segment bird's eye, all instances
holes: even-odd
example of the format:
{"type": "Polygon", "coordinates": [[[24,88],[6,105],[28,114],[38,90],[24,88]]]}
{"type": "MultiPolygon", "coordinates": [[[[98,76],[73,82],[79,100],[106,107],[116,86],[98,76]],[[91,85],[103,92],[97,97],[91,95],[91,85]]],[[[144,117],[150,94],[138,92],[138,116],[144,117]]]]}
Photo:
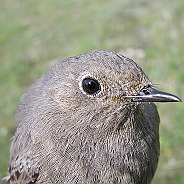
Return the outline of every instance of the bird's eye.
{"type": "Polygon", "coordinates": [[[82,82],[82,86],[84,91],[89,94],[92,95],[97,94],[101,90],[99,82],[97,80],[90,78],[85,78],[82,82]]]}

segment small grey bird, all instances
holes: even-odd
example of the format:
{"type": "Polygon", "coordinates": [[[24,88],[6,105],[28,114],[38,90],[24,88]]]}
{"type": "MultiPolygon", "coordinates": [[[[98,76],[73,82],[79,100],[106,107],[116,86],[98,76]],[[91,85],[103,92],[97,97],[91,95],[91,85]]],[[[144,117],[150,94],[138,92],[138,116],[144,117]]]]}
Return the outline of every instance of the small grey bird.
{"type": "Polygon", "coordinates": [[[156,107],[152,102],[177,102],[181,101],[178,97],[152,88],[152,84],[139,66],[132,60],[115,52],[107,51],[94,51],[89,53],[83,54],[65,59],[57,63],[53,66],[34,83],[22,97],[19,103],[16,114],[17,128],[11,144],[10,155],[10,161],[8,181],[11,184],[25,183],[29,184],[33,183],[75,184],[146,184],[150,183],[156,170],[159,156],[159,116],[156,107]]]}

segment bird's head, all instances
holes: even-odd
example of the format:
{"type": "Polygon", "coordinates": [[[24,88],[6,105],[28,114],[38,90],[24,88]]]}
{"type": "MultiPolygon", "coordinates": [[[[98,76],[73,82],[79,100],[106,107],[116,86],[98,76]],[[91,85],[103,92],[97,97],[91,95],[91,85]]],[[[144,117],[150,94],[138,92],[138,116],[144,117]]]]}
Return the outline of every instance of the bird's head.
{"type": "MultiPolygon", "coordinates": [[[[128,113],[138,105],[144,102],[163,102],[182,101],[177,97],[167,93],[156,90],[152,88],[152,84],[140,67],[132,60],[117,53],[108,51],[96,51],[65,59],[57,63],[38,79],[30,88],[26,94],[24,94],[20,102],[16,116],[23,122],[24,122],[23,118],[30,118],[31,123],[34,120],[37,127],[43,120],[44,126],[46,121],[53,124],[49,119],[55,119],[52,121],[62,121],[75,122],[77,118],[84,122],[92,122],[92,120],[98,122],[103,122],[108,120],[108,117],[112,119],[116,116],[122,116],[118,118],[120,119],[124,118],[124,114],[128,113]],[[35,122],[39,120],[39,124],[35,122]]],[[[26,122],[29,119],[25,119],[26,122]]]]}
{"type": "Polygon", "coordinates": [[[162,92],[152,88],[152,83],[145,74],[139,66],[132,60],[117,53],[108,51],[94,51],[86,54],[73,57],[57,63],[53,68],[54,74],[48,85],[51,93],[50,97],[57,101],[61,104],[65,110],[76,110],[81,107],[86,108],[92,108],[101,107],[105,106],[110,103],[111,104],[120,103],[123,105],[128,103],[131,104],[137,104],[143,102],[177,102],[182,100],[177,97],[168,93],[162,92]]]}

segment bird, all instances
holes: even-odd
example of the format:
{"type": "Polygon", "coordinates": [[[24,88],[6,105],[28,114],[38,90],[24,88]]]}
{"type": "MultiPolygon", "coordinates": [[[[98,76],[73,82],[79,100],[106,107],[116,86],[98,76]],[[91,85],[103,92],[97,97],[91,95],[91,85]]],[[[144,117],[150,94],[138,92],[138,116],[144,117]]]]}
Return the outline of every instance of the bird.
{"type": "Polygon", "coordinates": [[[10,150],[9,172],[7,178],[8,183],[13,184],[25,183],[30,184],[50,183],[73,184],[149,184],[153,179],[157,166],[160,153],[159,134],[159,126],[160,120],[157,108],[154,102],[181,102],[180,98],[176,96],[156,89],[154,85],[140,67],[132,60],[125,56],[113,51],[99,50],[64,59],[54,64],[51,68],[32,84],[32,86],[23,94],[18,105],[15,117],[17,125],[15,133],[12,139],[10,150]]]}

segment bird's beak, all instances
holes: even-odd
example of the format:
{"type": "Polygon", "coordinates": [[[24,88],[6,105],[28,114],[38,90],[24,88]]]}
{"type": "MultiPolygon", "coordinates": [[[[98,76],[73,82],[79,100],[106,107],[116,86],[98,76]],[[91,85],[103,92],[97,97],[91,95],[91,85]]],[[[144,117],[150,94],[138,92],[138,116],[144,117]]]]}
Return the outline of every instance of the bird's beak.
{"type": "Polygon", "coordinates": [[[143,88],[140,93],[136,96],[132,96],[132,101],[135,102],[181,102],[181,99],[174,95],[164,92],[160,91],[150,87],[146,87],[148,88],[143,88]]]}

